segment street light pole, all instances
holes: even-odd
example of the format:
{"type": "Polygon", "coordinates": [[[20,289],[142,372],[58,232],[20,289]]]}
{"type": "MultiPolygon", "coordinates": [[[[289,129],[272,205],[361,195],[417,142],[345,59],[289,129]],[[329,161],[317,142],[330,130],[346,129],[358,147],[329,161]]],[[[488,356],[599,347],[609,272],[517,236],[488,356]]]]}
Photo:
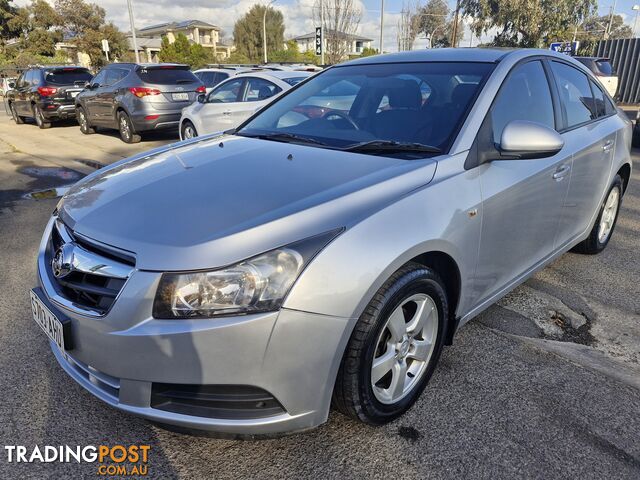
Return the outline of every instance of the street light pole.
{"type": "Polygon", "coordinates": [[[634,6],[633,4],[632,10],[636,12],[633,25],[633,34],[635,38],[636,36],[636,30],[638,18],[638,16],[640,12],[640,5],[636,4],[634,6]]]}
{"type": "Polygon", "coordinates": [[[323,67],[325,64],[325,23],[324,4],[324,0],[320,0],[321,18],[321,36],[320,34],[321,40],[321,58],[320,62],[323,67]]]}
{"type": "Polygon", "coordinates": [[[610,13],[608,25],[606,29],[606,38],[604,39],[608,39],[610,37],[613,19],[617,3],[617,0],[614,0],[614,2],[611,8],[610,13]]]}
{"type": "Polygon", "coordinates": [[[129,16],[133,42],[133,45],[135,53],[136,63],[140,63],[140,59],[138,50],[136,33],[135,29],[135,25],[134,16],[131,0],[127,0],[129,16]]]}
{"type": "Polygon", "coordinates": [[[266,18],[267,12],[270,8],[272,4],[276,2],[278,0],[271,0],[273,1],[269,2],[265,8],[263,16],[263,51],[264,63],[267,64],[268,62],[267,51],[267,47],[266,24],[266,18]]]}

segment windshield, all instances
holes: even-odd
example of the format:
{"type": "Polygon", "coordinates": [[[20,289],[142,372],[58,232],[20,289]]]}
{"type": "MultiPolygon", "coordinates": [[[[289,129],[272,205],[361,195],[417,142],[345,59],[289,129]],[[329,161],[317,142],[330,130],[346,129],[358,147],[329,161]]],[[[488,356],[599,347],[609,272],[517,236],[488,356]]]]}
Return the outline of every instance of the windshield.
{"type": "Polygon", "coordinates": [[[440,63],[429,63],[358,65],[331,68],[304,83],[263,110],[237,133],[246,136],[272,137],[281,141],[285,138],[310,139],[315,146],[356,150],[355,146],[366,143],[368,152],[383,145],[385,155],[403,158],[409,149],[414,156],[418,145],[431,148],[420,148],[423,157],[446,150],[465,117],[483,81],[494,66],[488,63],[440,63]],[[404,151],[394,151],[393,145],[404,145],[404,151]]]}

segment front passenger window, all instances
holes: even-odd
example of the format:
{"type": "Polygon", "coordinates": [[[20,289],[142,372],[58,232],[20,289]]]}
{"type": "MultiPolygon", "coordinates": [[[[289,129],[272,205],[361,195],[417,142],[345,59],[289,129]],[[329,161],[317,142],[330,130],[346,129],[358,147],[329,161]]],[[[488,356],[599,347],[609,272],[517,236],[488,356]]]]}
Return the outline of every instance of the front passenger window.
{"type": "Polygon", "coordinates": [[[515,120],[523,120],[540,123],[551,128],[555,127],[553,104],[548,82],[543,66],[539,61],[533,61],[515,67],[500,89],[491,111],[491,118],[493,130],[493,142],[499,145],[503,130],[508,123],[515,120]]]}
{"type": "Polygon", "coordinates": [[[207,101],[210,103],[226,103],[237,102],[242,89],[244,79],[236,79],[228,82],[216,88],[210,93],[207,101]]]}

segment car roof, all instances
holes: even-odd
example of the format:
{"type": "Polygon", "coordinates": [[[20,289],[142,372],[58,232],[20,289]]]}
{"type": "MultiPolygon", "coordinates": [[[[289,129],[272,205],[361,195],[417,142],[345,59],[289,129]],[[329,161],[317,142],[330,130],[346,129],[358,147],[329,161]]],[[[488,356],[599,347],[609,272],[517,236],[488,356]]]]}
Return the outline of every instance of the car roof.
{"type": "Polygon", "coordinates": [[[338,65],[336,66],[394,63],[427,62],[474,62],[493,63],[498,62],[510,55],[525,52],[531,55],[542,55],[555,56],[560,55],[550,50],[538,49],[496,48],[472,48],[463,47],[459,48],[444,48],[424,49],[372,56],[356,59],[338,65]]]}
{"type": "Polygon", "coordinates": [[[313,72],[301,71],[283,71],[261,70],[249,70],[251,71],[240,72],[237,76],[246,76],[250,75],[262,78],[273,78],[280,79],[295,78],[311,76],[313,72]]]}

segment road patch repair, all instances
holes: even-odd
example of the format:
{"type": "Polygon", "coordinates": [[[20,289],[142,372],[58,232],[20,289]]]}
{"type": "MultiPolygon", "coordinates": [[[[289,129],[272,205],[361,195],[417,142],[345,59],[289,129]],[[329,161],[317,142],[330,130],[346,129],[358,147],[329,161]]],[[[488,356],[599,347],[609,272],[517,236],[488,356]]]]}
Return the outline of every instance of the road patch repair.
{"type": "Polygon", "coordinates": [[[583,367],[599,372],[640,389],[640,325],[637,314],[606,305],[592,298],[587,298],[563,287],[551,284],[534,277],[504,297],[479,317],[480,322],[493,329],[521,339],[527,343],[562,357],[583,367]]]}

